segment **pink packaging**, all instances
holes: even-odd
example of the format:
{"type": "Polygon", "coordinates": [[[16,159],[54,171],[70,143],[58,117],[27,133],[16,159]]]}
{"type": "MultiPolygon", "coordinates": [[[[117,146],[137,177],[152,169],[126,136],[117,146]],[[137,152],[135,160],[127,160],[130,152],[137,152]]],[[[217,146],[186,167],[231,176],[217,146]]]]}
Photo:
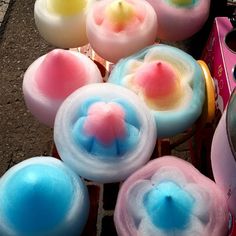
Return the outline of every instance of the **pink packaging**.
{"type": "Polygon", "coordinates": [[[217,107],[222,113],[228,101],[230,95],[234,87],[236,87],[236,81],[233,77],[233,70],[235,69],[236,61],[236,51],[235,47],[236,41],[236,32],[234,32],[234,40],[230,42],[234,44],[233,48],[235,49],[231,49],[226,45],[225,39],[229,33],[234,29],[228,17],[216,17],[210,34],[206,45],[203,51],[202,58],[207,64],[209,67],[210,71],[215,83],[217,92],[217,107]]]}
{"type": "Polygon", "coordinates": [[[210,124],[204,126],[200,131],[195,134],[193,139],[190,142],[190,147],[191,157],[195,166],[203,173],[209,177],[213,179],[210,157],[210,148],[215,129],[221,117],[230,97],[230,95],[236,85],[236,81],[233,75],[233,71],[235,74],[236,56],[236,29],[234,29],[228,17],[216,17],[212,26],[212,30],[209,34],[208,40],[203,50],[201,60],[205,61],[209,68],[211,75],[214,80],[215,87],[216,93],[216,110],[215,117],[214,121],[210,124]],[[225,40],[233,31],[234,37],[231,42],[232,50],[228,47],[225,40]]]}

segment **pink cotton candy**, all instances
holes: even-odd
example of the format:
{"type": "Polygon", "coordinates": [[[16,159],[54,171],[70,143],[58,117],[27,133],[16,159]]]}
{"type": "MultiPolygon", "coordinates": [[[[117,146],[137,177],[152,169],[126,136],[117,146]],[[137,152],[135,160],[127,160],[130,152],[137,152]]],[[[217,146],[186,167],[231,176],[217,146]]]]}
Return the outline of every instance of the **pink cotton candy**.
{"type": "Polygon", "coordinates": [[[163,110],[170,109],[181,103],[182,98],[183,94],[183,81],[179,78],[181,78],[180,73],[175,66],[165,61],[157,60],[149,63],[143,63],[134,73],[133,79],[128,80],[128,86],[133,89],[136,93],[140,94],[148,105],[154,109],[163,110]]]}
{"type": "Polygon", "coordinates": [[[93,104],[90,109],[88,111],[88,117],[84,125],[85,134],[96,137],[97,141],[98,140],[104,144],[109,144],[115,140],[116,138],[120,138],[124,137],[125,133],[125,127],[124,114],[125,116],[123,109],[118,105],[114,103],[109,103],[107,104],[103,102],[93,104]]]}
{"type": "Polygon", "coordinates": [[[47,54],[44,60],[38,68],[37,71],[36,77],[35,79],[37,83],[40,90],[47,96],[60,99],[67,96],[71,93],[76,89],[86,84],[88,78],[87,77],[85,66],[84,66],[82,61],[79,61],[75,55],[68,51],[57,49],[52,51],[47,54]]]}
{"type": "Polygon", "coordinates": [[[153,99],[161,99],[171,95],[172,94],[176,92],[176,89],[179,89],[179,81],[177,76],[173,68],[168,64],[164,62],[157,61],[152,63],[146,64],[138,69],[135,76],[134,81],[140,88],[143,88],[144,92],[144,93],[148,98],[153,99]]]}
{"type": "Polygon", "coordinates": [[[157,37],[163,40],[172,41],[177,41],[186,39],[192,36],[202,28],[206,21],[209,15],[210,4],[211,0],[196,0],[192,5],[188,6],[181,5],[177,6],[170,0],[145,0],[152,5],[156,12],[158,21],[157,37]]]}
{"type": "Polygon", "coordinates": [[[66,97],[79,88],[87,84],[92,83],[102,82],[102,76],[96,64],[86,56],[78,52],[61,49],[54,49],[47,54],[40,57],[29,66],[25,73],[23,81],[23,90],[25,102],[30,111],[40,122],[52,127],[54,123],[55,116],[59,107],[66,97]]]}

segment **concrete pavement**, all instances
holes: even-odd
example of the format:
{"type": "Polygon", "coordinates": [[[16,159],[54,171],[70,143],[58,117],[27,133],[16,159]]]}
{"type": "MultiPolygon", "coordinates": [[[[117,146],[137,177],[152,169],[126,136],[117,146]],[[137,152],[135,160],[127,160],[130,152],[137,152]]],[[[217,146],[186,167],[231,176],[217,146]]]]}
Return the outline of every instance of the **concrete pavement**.
{"type": "Polygon", "coordinates": [[[31,63],[40,56],[48,52],[52,47],[45,42],[39,35],[34,23],[33,14],[34,0],[10,0],[5,0],[0,3],[2,13],[1,17],[6,16],[6,10],[9,5],[7,13],[7,22],[4,18],[4,25],[1,25],[0,42],[0,176],[11,166],[23,160],[33,156],[44,155],[48,155],[51,153],[52,139],[52,130],[40,124],[28,111],[25,106],[21,87],[24,73],[31,63]]]}

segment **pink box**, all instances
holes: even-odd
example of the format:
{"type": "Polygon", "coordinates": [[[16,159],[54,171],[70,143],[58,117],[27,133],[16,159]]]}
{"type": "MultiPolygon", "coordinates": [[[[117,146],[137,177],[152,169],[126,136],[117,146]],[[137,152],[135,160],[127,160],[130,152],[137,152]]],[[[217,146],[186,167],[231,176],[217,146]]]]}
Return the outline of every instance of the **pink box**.
{"type": "Polygon", "coordinates": [[[216,86],[217,94],[217,107],[222,113],[227,103],[231,93],[234,87],[236,87],[236,81],[233,75],[233,72],[235,68],[236,62],[236,51],[235,47],[236,41],[236,32],[234,32],[234,40],[233,42],[234,46],[234,50],[231,50],[226,44],[225,39],[228,33],[234,29],[228,17],[216,17],[210,34],[202,55],[201,59],[205,61],[209,67],[216,86]]]}
{"type": "MultiPolygon", "coordinates": [[[[191,145],[190,147],[191,157],[194,162],[194,164],[202,173],[211,178],[213,178],[213,175],[211,167],[211,161],[210,157],[211,153],[211,142],[217,125],[226,106],[233,88],[236,87],[236,81],[233,75],[233,70],[235,66],[236,62],[236,46],[234,46],[234,51],[229,48],[226,44],[225,39],[229,32],[232,32],[233,27],[228,17],[216,17],[212,26],[212,29],[209,35],[209,37],[205,46],[200,60],[204,60],[207,64],[210,70],[212,76],[214,80],[216,91],[216,112],[214,121],[210,124],[203,127],[201,131],[196,133],[190,143],[191,145]]],[[[234,40],[234,45],[236,45],[236,33],[234,40]]],[[[234,232],[233,236],[236,236],[236,226],[234,232]]]]}

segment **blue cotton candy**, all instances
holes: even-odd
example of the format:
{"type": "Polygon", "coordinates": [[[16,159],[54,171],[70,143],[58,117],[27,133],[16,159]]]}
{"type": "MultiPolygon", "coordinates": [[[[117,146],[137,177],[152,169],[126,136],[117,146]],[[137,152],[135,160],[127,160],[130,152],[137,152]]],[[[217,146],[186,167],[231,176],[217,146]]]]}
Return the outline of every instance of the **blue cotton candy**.
{"type": "Polygon", "coordinates": [[[123,155],[130,150],[131,147],[135,147],[137,145],[139,137],[139,133],[140,131],[135,127],[129,124],[126,124],[126,137],[123,139],[118,139],[117,142],[117,147],[119,155],[123,155]]]}
{"type": "Polygon", "coordinates": [[[18,172],[9,180],[8,187],[2,190],[1,197],[6,204],[3,206],[3,210],[9,222],[16,228],[18,232],[22,232],[22,235],[27,232],[41,231],[48,230],[56,226],[63,218],[70,206],[73,194],[73,187],[70,183],[70,178],[67,176],[60,170],[51,166],[41,165],[35,166],[27,166],[18,172]],[[60,184],[57,183],[59,178],[60,184]],[[62,193],[61,189],[65,189],[62,193]],[[56,175],[56,178],[52,177],[56,175]]]}
{"type": "Polygon", "coordinates": [[[82,103],[79,109],[78,116],[79,117],[87,116],[88,110],[91,105],[97,102],[99,102],[102,100],[98,97],[92,97],[90,98],[89,98],[82,103]]]}
{"type": "Polygon", "coordinates": [[[127,102],[122,99],[114,99],[113,101],[121,105],[125,111],[125,121],[130,124],[137,128],[138,130],[140,127],[140,122],[133,107],[127,102]]]}
{"type": "Polygon", "coordinates": [[[88,193],[83,183],[78,176],[60,161],[51,157],[34,157],[26,160],[18,164],[9,170],[0,180],[0,236],[49,236],[80,235],[88,216],[88,193]]]}
{"type": "Polygon", "coordinates": [[[183,230],[188,227],[193,210],[194,200],[186,191],[182,190],[180,186],[173,182],[167,181],[169,182],[163,182],[156,186],[156,187],[145,194],[143,202],[151,221],[156,227],[167,231],[170,230],[183,230]]]}

